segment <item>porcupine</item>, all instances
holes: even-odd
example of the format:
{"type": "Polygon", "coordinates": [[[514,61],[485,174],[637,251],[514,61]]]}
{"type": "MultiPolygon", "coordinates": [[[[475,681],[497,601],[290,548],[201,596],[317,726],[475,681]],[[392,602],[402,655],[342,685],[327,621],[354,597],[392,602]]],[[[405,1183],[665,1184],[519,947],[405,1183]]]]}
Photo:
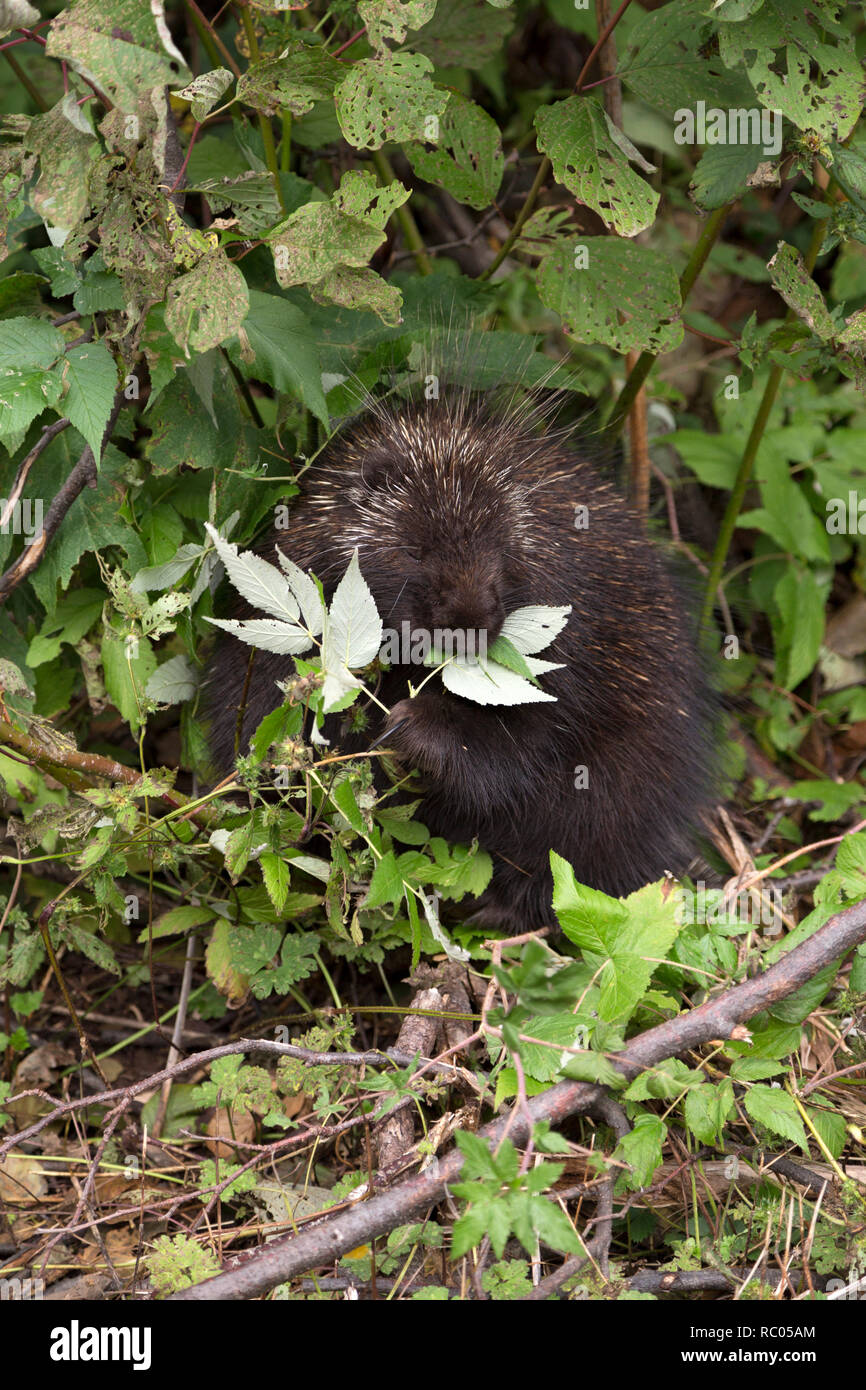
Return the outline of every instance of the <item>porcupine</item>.
{"type": "MultiPolygon", "coordinates": [[[[564,664],[541,680],[557,702],[485,706],[449,693],[436,676],[415,698],[407,698],[409,678],[417,688],[426,672],[396,665],[383,675],[378,697],[392,710],[387,722],[376,708],[364,734],[336,734],[343,751],[362,750],[383,731],[400,764],[419,773],[424,797],[415,815],[434,834],[462,844],[477,840],[493,857],[493,878],[470,918],[486,928],[512,934],[553,922],[549,851],[554,849],[574,866],[578,881],[618,896],[688,864],[711,774],[711,704],[687,609],[669,566],[619,492],[555,430],[540,431],[531,411],[503,410],[484,395],[445,391],[439,399],[392,407],[372,402],[360,420],[333,438],[305,477],[286,530],[272,532],[257,551],[274,563],[274,543],[322,581],[329,598],[357,546],[360,565],[387,629],[472,631],[492,643],[508,613],[528,605],[572,605],[566,626],[543,656],[564,664]]],[[[237,714],[247,673],[247,650],[232,638],[220,640],[211,668],[211,749],[221,772],[233,766],[237,714]]],[[[260,720],[281,701],[275,682],[291,673],[291,659],[259,650],[253,661],[240,743],[242,753],[260,720]]],[[[249,615],[239,602],[233,615],[249,615]]]]}

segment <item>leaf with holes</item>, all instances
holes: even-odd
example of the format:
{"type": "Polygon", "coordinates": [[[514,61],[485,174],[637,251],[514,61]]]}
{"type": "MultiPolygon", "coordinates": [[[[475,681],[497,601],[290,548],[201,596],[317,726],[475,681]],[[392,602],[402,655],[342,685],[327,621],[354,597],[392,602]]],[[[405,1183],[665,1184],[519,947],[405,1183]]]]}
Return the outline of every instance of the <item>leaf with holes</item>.
{"type": "Polygon", "coordinates": [[[489,207],[499,191],[504,167],[500,131],[495,121],[477,104],[453,92],[440,123],[437,149],[427,150],[420,144],[408,144],[405,151],[416,174],[427,181],[442,187],[459,201],[480,211],[489,207]]]}
{"type": "Polygon", "coordinates": [[[559,245],[541,262],[537,286],[543,303],[561,315],[565,331],[581,343],[603,343],[621,353],[642,349],[657,354],[671,351],[681,343],[684,329],[679,314],[681,302],[678,279],[670,261],[660,253],[615,237],[582,237],[578,243],[559,245]]]}
{"type": "Polygon", "coordinates": [[[434,66],[429,59],[419,54],[400,52],[373,59],[365,59],[353,64],[335,92],[337,117],[346,140],[357,149],[379,149],[387,141],[425,140],[431,119],[442,115],[449,98],[449,92],[434,86],[430,78],[434,66]]]}
{"type": "Polygon", "coordinates": [[[660,196],[631,168],[628,158],[612,136],[610,123],[603,109],[594,102],[583,97],[571,96],[564,101],[539,109],[535,117],[539,148],[551,159],[555,176],[581,203],[595,211],[610,228],[621,236],[632,237],[652,224],[660,196]]]}

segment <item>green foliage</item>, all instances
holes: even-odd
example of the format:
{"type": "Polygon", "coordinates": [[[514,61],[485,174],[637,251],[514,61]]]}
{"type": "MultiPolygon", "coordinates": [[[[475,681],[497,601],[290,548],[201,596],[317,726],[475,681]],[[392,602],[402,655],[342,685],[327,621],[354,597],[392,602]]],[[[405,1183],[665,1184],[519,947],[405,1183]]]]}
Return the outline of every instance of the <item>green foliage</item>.
{"type": "MultiPolygon", "coordinates": [[[[587,1160],[593,1180],[613,1155],[617,1198],[633,1203],[617,1234],[667,1245],[676,1268],[756,1260],[779,1212],[773,1186],[652,1233],[651,1189],[671,1138],[694,1155],[739,1140],[838,1158],[852,1138],[832,1091],[800,1100],[802,1041],[815,1009],[842,1016],[853,1049],[866,986],[864,947],[837,992],[837,964],[751,1023],[751,1034],[625,1078],[615,1057],[630,1037],[777,959],[866,892],[863,772],[866,549],[866,156],[862,117],[863,14],[827,0],[734,0],[627,7],[616,24],[616,85],[591,64],[579,90],[516,61],[539,14],[581,68],[597,38],[594,15],[557,0],[335,0],[302,8],[228,6],[191,35],[185,6],[74,0],[41,23],[24,3],[2,9],[11,39],[0,167],[0,498],[43,502],[49,534],[0,525],[0,568],[11,577],[0,619],[0,772],[15,888],[1,900],[0,979],[9,999],[0,1045],[13,1069],[39,1034],[48,959],[39,916],[52,903],[46,938],[63,963],[135,993],[146,982],[145,952],[161,960],[198,935],[205,965],[193,998],[202,1021],[253,1002],[310,1013],[339,998],[335,966],[400,979],[424,952],[490,969],[503,993],[485,1016],[484,1104],[497,1109],[571,1077],[607,1086],[631,1125],[587,1160]],[[369,391],[404,397],[445,361],[466,388],[553,386],[594,396],[599,426],[611,421],[626,375],[657,360],[648,389],[651,457],[686,525],[698,498],[692,558],[704,572],[713,546],[725,605],[719,682],[766,762],[739,787],[746,823],[779,812],[754,861],[768,891],[787,873],[821,871],[813,910],[759,922],[697,885],[690,916],[681,889],[654,883],[620,901],[587,887],[553,854],[554,906],[565,940],[530,943],[494,962],[466,917],[494,871],[485,849],[432,837],[413,804],[374,792],[369,757],[335,762],[332,748],[304,741],[305,715],[350,709],[362,728],[383,632],[356,562],[328,606],[310,576],[249,557],[256,532],[286,506],[327,440],[369,391]],[[209,783],[200,689],[202,656],[215,625],[287,658],[283,704],[261,723],[227,787],[192,794],[209,783]],[[222,571],[264,616],[241,624],[215,617],[222,571]],[[810,842],[839,841],[832,868],[810,842]],[[453,243],[436,230],[456,200],[453,243]]],[[[214,1109],[278,1137],[295,1122],[289,1101],[308,1100],[317,1121],[444,1103],[442,1083],[387,1064],[351,1081],[340,1065],[247,1064],[232,1055],[195,1086],[174,1086],[164,1132],[174,1134],[214,1109]]],[[[480,1276],[490,1298],[524,1296],[526,1264],[501,1260],[508,1238],[580,1255],[582,1240],[549,1192],[563,1165],[527,1166],[508,1140],[493,1155],[475,1135],[457,1135],[466,1158],[451,1254],[458,1259],[488,1236],[497,1261],[480,1276]]],[[[442,666],[447,689],[483,704],[545,700],[543,651],[565,609],[513,613],[483,667],[442,666]]],[[[157,1238],[147,1267],[161,1295],[217,1272],[208,1251],[184,1236],[157,1238]]],[[[858,1257],[848,1233],[803,1202],[799,1217],[819,1271],[845,1270],[858,1257]]],[[[391,1276],[444,1241],[433,1221],[391,1232],[375,1268],[391,1276]]],[[[353,1017],[319,1015],[296,1042],[317,1052],[356,1047],[353,1017]]],[[[572,1153],[567,1139],[537,1125],[535,1154],[572,1153]]],[[[439,1270],[413,1297],[438,1301],[453,1291],[439,1270]]],[[[252,1201],[254,1173],[231,1182],[222,1201],[252,1201]]],[[[232,1177],[234,1166],[204,1160],[203,1186],[232,1177]]],[[[370,1250],[347,1263],[370,1270],[370,1250]]]]}
{"type": "Polygon", "coordinates": [[[219,1264],[211,1252],[204,1248],[191,1237],[182,1234],[172,1237],[160,1236],[155,1239],[147,1261],[148,1272],[159,1296],[166,1296],[216,1275],[219,1271],[219,1264]]]}

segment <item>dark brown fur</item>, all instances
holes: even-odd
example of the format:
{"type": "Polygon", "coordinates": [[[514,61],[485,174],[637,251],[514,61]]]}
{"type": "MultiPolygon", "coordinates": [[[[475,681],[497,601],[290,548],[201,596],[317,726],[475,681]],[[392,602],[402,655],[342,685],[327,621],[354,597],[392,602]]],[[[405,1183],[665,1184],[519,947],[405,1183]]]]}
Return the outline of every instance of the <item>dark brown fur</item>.
{"type": "MultiPolygon", "coordinates": [[[[388,726],[408,721],[387,739],[405,765],[419,769],[425,794],[417,816],[436,834],[461,843],[476,838],[494,856],[494,877],[476,916],[488,927],[515,932],[552,922],[549,850],[554,849],[574,865],[578,880],[612,894],[625,894],[668,871],[683,871],[692,853],[696,821],[708,788],[710,701],[678,588],[635,514],[596,469],[551,434],[539,434],[526,412],[498,414],[476,397],[457,395],[392,411],[374,406],[360,423],[333,441],[310,470],[286,531],[273,533],[258,551],[274,561],[273,543],[319,577],[330,594],[357,546],[361,566],[386,627],[485,629],[491,642],[507,613],[526,605],[573,605],[566,628],[542,656],[565,664],[541,680],[557,703],[485,707],[448,694],[437,675],[417,698],[408,700],[407,678],[419,685],[423,669],[394,667],[383,679],[379,696],[392,711],[388,726]],[[589,508],[588,530],[574,528],[577,505],[589,508]],[[574,787],[579,768],[588,768],[589,788],[574,787]]],[[[212,748],[220,771],[230,768],[248,650],[233,638],[221,640],[211,670],[212,748]]],[[[292,659],[259,652],[255,658],[240,749],[280,696],[274,682],[291,674],[292,659]]],[[[365,748],[386,726],[376,710],[368,732],[343,746],[365,748]]]]}

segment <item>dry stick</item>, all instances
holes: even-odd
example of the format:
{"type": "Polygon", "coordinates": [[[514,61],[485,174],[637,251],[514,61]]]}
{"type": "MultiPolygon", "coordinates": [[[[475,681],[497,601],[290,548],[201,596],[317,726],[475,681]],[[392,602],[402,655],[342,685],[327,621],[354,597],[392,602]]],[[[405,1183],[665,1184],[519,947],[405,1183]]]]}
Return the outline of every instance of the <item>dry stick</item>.
{"type": "MultiPolygon", "coordinates": [[[[444,1001],[438,989],[434,987],[419,991],[413,998],[411,1008],[430,1012],[408,1015],[401,1026],[396,1047],[405,1053],[429,1056],[435,1052],[435,1042],[441,1026],[441,1019],[432,1012],[444,1009],[444,1001]]],[[[379,1170],[390,1170],[403,1161],[414,1142],[414,1115],[412,1109],[405,1107],[397,1113],[390,1113],[374,1126],[373,1132],[379,1170]]]]}
{"type": "MultiPolygon", "coordinates": [[[[176,1017],[166,1065],[170,1068],[180,1058],[186,1021],[188,1004],[191,990],[192,974],[197,944],[197,933],[193,930],[188,937],[184,969],[176,1017]]],[[[159,1139],[165,1119],[172,1087],[172,1078],[168,1077],[163,1084],[158,1107],[152,1130],[153,1136],[159,1139]]],[[[157,1018],[155,1026],[160,1026],[157,1018]]]]}
{"type": "MultiPolygon", "coordinates": [[[[22,1130],[4,1140],[0,1146],[0,1161],[17,1144],[31,1139],[56,1119],[79,1109],[119,1101],[127,1108],[142,1091],[151,1091],[169,1077],[175,1078],[226,1056],[260,1052],[294,1058],[312,1065],[380,1065],[390,1062],[402,1067],[410,1066],[417,1058],[390,1048],[385,1051],[371,1050],[364,1052],[317,1052],[291,1044],[283,1044],[264,1039],[246,1038],[192,1054],[175,1064],[130,1085],[88,1096],[60,1102],[39,1088],[30,1088],[8,1097],[7,1103],[29,1096],[37,1096],[50,1104],[54,1109],[22,1130]]],[[[466,1080],[475,1085],[474,1078],[464,1068],[437,1060],[421,1058],[419,1068],[456,1081],[466,1080]]]]}
{"type": "MultiPolygon", "coordinates": [[[[24,578],[38,567],[50,541],[61,525],[71,507],[86,486],[96,486],[97,476],[97,464],[91,447],[87,445],[72,471],[53,499],[45,517],[41,533],[33,543],[24,547],[20,555],[0,578],[0,605],[24,578]]],[[[102,444],[103,449],[110,437],[125,400],[122,388],[117,391],[103,435],[102,444]]]]}
{"type": "MultiPolygon", "coordinates": [[[[455,1150],[406,1182],[296,1237],[277,1239],[230,1271],[172,1296],[174,1301],[235,1300],[253,1298],[311,1268],[328,1264],[357,1246],[410,1220],[438,1203],[461,1171],[464,1156],[455,1150]]],[[[715,1039],[746,1036],[741,1023],[792,993],[830,963],[837,960],[866,939],[866,901],[842,911],[768,970],[738,985],[685,1014],[657,1026],[632,1040],[624,1050],[609,1059],[629,1080],[651,1066],[715,1039]]],[[[588,1110],[604,1093],[600,1087],[583,1082],[563,1082],[528,1101],[527,1111],[502,1117],[479,1131],[487,1143],[495,1145],[508,1125],[514,1142],[525,1143],[530,1136],[529,1120],[559,1124],[572,1115],[588,1110]]]]}
{"type": "Polygon", "coordinates": [[[11,489],[8,494],[0,519],[0,530],[5,530],[13,513],[15,504],[20,497],[32,466],[50,442],[71,424],[70,420],[64,417],[45,427],[39,440],[20,465],[11,489]]]}

